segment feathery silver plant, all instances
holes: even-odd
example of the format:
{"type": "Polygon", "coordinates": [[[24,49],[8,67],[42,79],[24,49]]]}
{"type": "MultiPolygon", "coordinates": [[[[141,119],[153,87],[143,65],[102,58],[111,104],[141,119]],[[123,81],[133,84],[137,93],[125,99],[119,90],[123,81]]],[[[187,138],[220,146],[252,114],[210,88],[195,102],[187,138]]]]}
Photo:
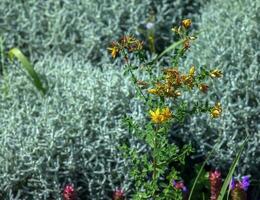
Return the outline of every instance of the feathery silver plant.
{"type": "Polygon", "coordinates": [[[170,29],[172,25],[181,18],[197,12],[200,5],[204,0],[193,1],[187,0],[135,0],[131,1],[119,0],[75,0],[71,1],[67,0],[47,0],[43,1],[29,0],[9,1],[11,0],[0,0],[0,11],[2,14],[0,17],[0,35],[5,38],[6,48],[16,47],[22,50],[32,61],[39,60],[46,54],[70,55],[76,52],[84,59],[93,63],[107,63],[108,57],[104,56],[107,47],[112,39],[116,39],[125,34],[130,33],[136,35],[143,34],[142,26],[150,22],[154,24],[154,29],[156,36],[160,36],[161,39],[155,42],[162,50],[166,42],[170,43],[171,37],[170,29]]]}
{"type": "Polygon", "coordinates": [[[112,66],[104,66],[105,73],[74,56],[69,58],[58,57],[48,57],[36,63],[35,68],[40,74],[44,74],[48,77],[49,91],[45,97],[41,97],[17,68],[8,70],[10,85],[8,96],[0,95],[0,189],[1,199],[57,199],[61,199],[61,192],[65,183],[73,183],[81,199],[111,199],[110,192],[121,186],[126,191],[130,191],[129,187],[131,183],[127,168],[127,161],[120,156],[119,145],[127,142],[134,146],[134,141],[128,133],[122,126],[121,120],[126,113],[133,113],[137,119],[142,120],[143,116],[140,112],[140,105],[134,100],[128,81],[122,76],[121,71],[112,66]]]}
{"type": "MultiPolygon", "coordinates": [[[[221,167],[228,169],[238,150],[238,144],[242,142],[248,134],[250,136],[239,165],[238,171],[242,174],[254,173],[254,177],[260,177],[259,169],[260,167],[260,127],[259,123],[260,119],[260,80],[259,76],[260,52],[259,46],[260,36],[260,28],[259,24],[260,18],[260,5],[259,1],[251,0],[246,1],[242,0],[232,0],[228,1],[220,0],[214,0],[203,8],[199,24],[199,29],[204,31],[199,34],[197,43],[191,47],[191,51],[188,55],[188,61],[182,66],[186,68],[193,63],[196,66],[205,64],[208,69],[218,67],[223,73],[223,78],[218,81],[212,90],[216,94],[215,99],[221,99],[221,103],[223,107],[223,116],[217,121],[213,121],[205,116],[199,116],[193,117],[182,132],[187,141],[191,139],[198,145],[198,154],[208,152],[217,141],[216,138],[221,137],[221,141],[219,147],[216,152],[212,164],[221,167]]],[[[212,99],[210,84],[208,90],[208,95],[201,96],[201,98],[212,99]]]]}

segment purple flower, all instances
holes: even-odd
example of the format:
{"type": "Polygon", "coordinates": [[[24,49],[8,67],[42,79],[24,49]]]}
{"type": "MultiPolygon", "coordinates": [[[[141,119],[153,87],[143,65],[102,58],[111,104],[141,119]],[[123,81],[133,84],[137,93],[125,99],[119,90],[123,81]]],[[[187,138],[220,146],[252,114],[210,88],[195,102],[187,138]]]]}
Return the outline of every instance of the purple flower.
{"type": "Polygon", "coordinates": [[[178,191],[179,189],[183,191],[182,192],[186,193],[188,190],[186,186],[185,186],[183,181],[178,181],[178,182],[174,180],[173,179],[173,183],[174,189],[175,187],[178,191]]]}
{"type": "Polygon", "coordinates": [[[232,177],[231,181],[229,185],[230,190],[235,190],[233,189],[239,188],[245,191],[247,191],[249,186],[250,186],[249,176],[243,176],[241,180],[242,181],[236,180],[232,177]]]}
{"type": "Polygon", "coordinates": [[[235,186],[235,181],[233,176],[230,182],[229,187],[230,190],[234,190],[235,186]]]}
{"type": "Polygon", "coordinates": [[[185,185],[182,189],[182,191],[186,193],[188,190],[186,186],[185,185]]]}
{"type": "Polygon", "coordinates": [[[243,176],[242,179],[241,184],[241,188],[246,191],[247,191],[248,188],[250,184],[249,177],[250,176],[243,176]]]}

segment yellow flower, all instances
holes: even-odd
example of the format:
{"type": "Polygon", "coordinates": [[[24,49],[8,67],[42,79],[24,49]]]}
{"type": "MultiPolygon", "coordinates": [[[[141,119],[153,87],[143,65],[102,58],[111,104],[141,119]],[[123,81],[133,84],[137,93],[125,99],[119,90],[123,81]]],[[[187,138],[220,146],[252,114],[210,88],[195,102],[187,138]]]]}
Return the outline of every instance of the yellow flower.
{"type": "Polygon", "coordinates": [[[168,107],[166,108],[162,108],[164,109],[157,108],[157,109],[153,111],[151,110],[149,111],[152,122],[157,123],[162,123],[166,121],[171,118],[172,114],[169,108],[168,107]]]}
{"type": "Polygon", "coordinates": [[[213,118],[217,118],[221,115],[222,111],[221,105],[219,102],[217,103],[216,104],[211,110],[211,117],[213,118]]]}
{"type": "Polygon", "coordinates": [[[190,27],[192,22],[191,19],[184,19],[182,22],[182,26],[187,29],[190,27]]]}
{"type": "Polygon", "coordinates": [[[151,120],[155,123],[162,123],[163,119],[162,120],[162,115],[160,113],[160,109],[158,108],[154,111],[150,110],[149,114],[150,113],[151,120]]]}
{"type": "Polygon", "coordinates": [[[117,55],[119,51],[117,47],[115,46],[108,48],[108,50],[112,52],[111,53],[112,58],[115,58],[117,55]]]}
{"type": "Polygon", "coordinates": [[[167,107],[165,108],[163,108],[161,114],[162,114],[164,119],[167,120],[170,118],[171,118],[172,114],[169,108],[167,107]]]}
{"type": "Polygon", "coordinates": [[[222,72],[220,70],[216,69],[212,71],[211,70],[210,76],[213,78],[218,78],[222,76],[222,72]]]}

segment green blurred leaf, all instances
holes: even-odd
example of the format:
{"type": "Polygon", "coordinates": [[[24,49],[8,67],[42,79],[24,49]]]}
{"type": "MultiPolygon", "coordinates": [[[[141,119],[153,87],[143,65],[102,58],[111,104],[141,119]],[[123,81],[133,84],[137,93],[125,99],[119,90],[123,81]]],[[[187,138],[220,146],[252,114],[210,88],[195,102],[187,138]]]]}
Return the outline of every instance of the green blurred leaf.
{"type": "Polygon", "coordinates": [[[248,136],[247,136],[240,148],[239,152],[238,153],[229,170],[229,172],[226,178],[222,187],[219,195],[217,200],[223,200],[227,189],[231,180],[232,176],[237,165],[241,155],[243,151],[248,138],[248,136]]]}
{"type": "Polygon", "coordinates": [[[46,94],[46,88],[44,88],[40,80],[38,75],[34,69],[32,65],[20,50],[16,48],[12,48],[8,53],[9,58],[12,62],[15,56],[21,63],[24,70],[26,70],[29,75],[32,79],[32,82],[37,89],[43,93],[41,94],[46,94]]]}

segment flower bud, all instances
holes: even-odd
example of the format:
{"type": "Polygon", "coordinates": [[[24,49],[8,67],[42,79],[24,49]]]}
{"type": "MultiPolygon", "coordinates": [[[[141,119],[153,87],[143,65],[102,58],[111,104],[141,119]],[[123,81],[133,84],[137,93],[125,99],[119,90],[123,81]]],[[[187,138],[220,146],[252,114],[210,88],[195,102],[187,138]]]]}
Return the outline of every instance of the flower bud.
{"type": "Polygon", "coordinates": [[[116,189],[114,192],[113,196],[113,200],[124,200],[125,199],[125,195],[123,190],[121,189],[116,189]]]}
{"type": "Polygon", "coordinates": [[[199,86],[199,90],[203,92],[203,93],[207,93],[208,89],[208,85],[207,85],[203,83],[202,82],[199,86]]]}
{"type": "Polygon", "coordinates": [[[71,184],[67,184],[69,185],[66,185],[63,191],[63,199],[66,200],[76,200],[76,192],[73,185],[71,184]]]}
{"type": "Polygon", "coordinates": [[[182,26],[187,29],[191,26],[192,22],[191,19],[184,19],[182,22],[182,26]]]}
{"type": "Polygon", "coordinates": [[[222,72],[220,70],[216,69],[210,72],[210,76],[213,78],[218,78],[222,76],[222,72]]]}

